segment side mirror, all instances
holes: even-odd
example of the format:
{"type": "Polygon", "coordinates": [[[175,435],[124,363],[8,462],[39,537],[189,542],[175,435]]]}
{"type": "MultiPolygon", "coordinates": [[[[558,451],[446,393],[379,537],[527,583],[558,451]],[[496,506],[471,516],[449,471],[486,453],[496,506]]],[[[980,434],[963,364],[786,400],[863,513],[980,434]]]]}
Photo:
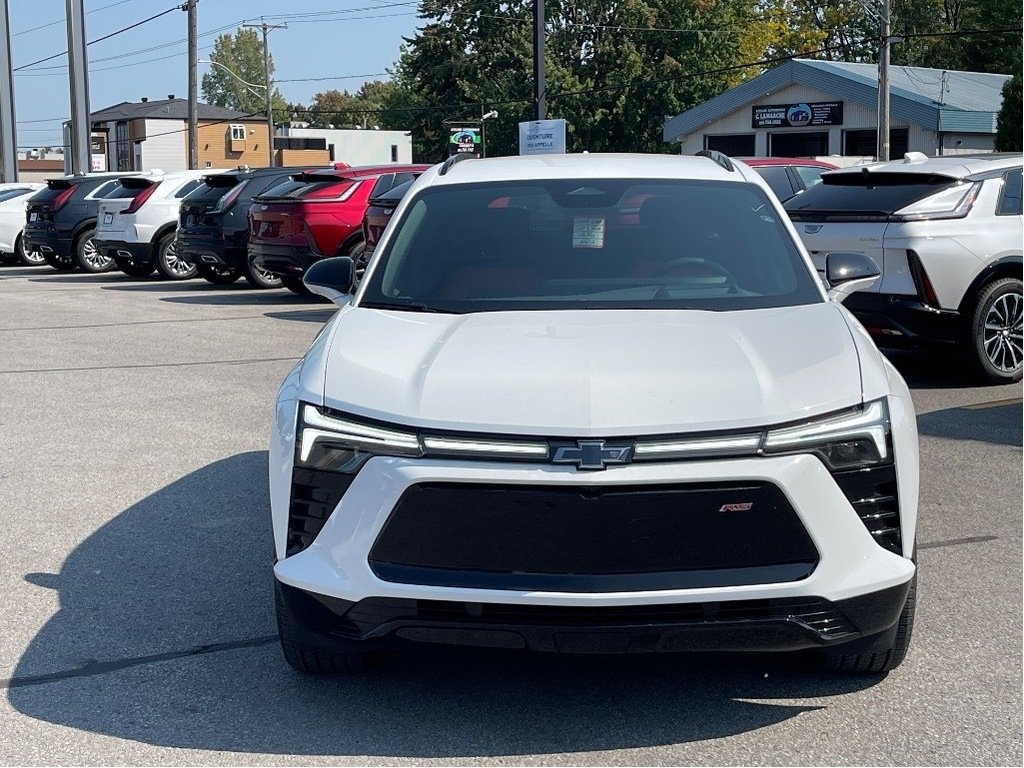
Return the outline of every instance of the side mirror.
{"type": "Polygon", "coordinates": [[[831,252],[826,255],[825,273],[829,285],[828,298],[834,301],[841,302],[854,292],[867,288],[880,277],[880,269],[874,260],[863,253],[851,252],[831,252]]]}
{"type": "Polygon", "coordinates": [[[346,305],[351,297],[354,272],[353,260],[348,257],[333,257],[317,261],[307,270],[303,278],[303,283],[313,293],[324,297],[340,306],[346,305]]]}

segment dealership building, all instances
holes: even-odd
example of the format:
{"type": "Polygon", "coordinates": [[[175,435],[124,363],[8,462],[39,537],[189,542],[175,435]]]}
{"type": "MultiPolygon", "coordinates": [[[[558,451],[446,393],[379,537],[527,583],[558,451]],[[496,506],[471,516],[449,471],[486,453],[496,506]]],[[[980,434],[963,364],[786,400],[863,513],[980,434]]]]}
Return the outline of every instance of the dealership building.
{"type": "MultiPolygon", "coordinates": [[[[662,137],[668,142],[679,142],[683,155],[710,148],[735,156],[828,156],[871,157],[875,155],[877,115],[877,66],[869,64],[793,59],[666,121],[662,137]]],[[[896,158],[911,150],[933,155],[993,151],[997,117],[1002,101],[1001,89],[1010,76],[899,66],[890,67],[890,156],[896,158]]]]}

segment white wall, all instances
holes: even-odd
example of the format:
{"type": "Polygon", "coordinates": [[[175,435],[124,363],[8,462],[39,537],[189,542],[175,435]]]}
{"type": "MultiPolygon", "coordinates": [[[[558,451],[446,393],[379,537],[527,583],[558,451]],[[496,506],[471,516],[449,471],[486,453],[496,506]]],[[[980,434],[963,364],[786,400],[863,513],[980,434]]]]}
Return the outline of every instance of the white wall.
{"type": "MultiPolygon", "coordinates": [[[[704,148],[704,135],[755,134],[755,155],[768,156],[768,133],[791,133],[828,131],[829,137],[829,155],[842,155],[843,130],[875,129],[877,122],[877,111],[845,99],[843,106],[843,125],[799,128],[763,128],[755,129],[751,127],[752,107],[757,106],[806,102],[825,102],[838,100],[834,95],[799,84],[794,84],[775,92],[767,94],[729,114],[708,124],[686,137],[681,144],[682,154],[692,154],[704,148]]],[[[893,118],[890,123],[892,128],[908,127],[908,150],[933,155],[937,153],[937,134],[923,129],[906,121],[893,118]]]]}
{"type": "Polygon", "coordinates": [[[412,138],[410,132],[362,129],[281,128],[282,135],[301,138],[324,138],[329,146],[334,145],[334,161],[344,162],[354,166],[392,162],[392,145],[397,147],[397,163],[412,163],[412,138]]]}
{"type": "Polygon", "coordinates": [[[187,170],[186,148],[187,144],[186,123],[182,121],[157,119],[145,121],[146,140],[141,143],[142,166],[135,170],[151,170],[158,169],[166,171],[187,170]]]}
{"type": "Polygon", "coordinates": [[[995,152],[994,145],[995,139],[994,135],[980,134],[971,134],[947,133],[942,135],[942,154],[946,155],[975,153],[980,152],[995,152]]]}

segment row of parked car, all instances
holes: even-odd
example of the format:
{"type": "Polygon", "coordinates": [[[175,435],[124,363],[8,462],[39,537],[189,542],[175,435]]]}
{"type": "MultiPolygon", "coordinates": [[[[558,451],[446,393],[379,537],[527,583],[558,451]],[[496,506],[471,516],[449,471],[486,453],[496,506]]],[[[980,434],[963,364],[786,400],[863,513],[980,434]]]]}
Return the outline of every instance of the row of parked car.
{"type": "MultiPolygon", "coordinates": [[[[254,288],[286,288],[301,295],[308,292],[301,278],[313,263],[328,256],[353,256],[358,280],[378,238],[410,185],[429,166],[393,164],[355,167],[339,164],[326,168],[278,168],[99,174],[51,179],[45,184],[0,184],[0,252],[13,254],[27,264],[96,273],[116,269],[136,278],[156,273],[172,281],[198,276],[224,286],[243,278],[254,288]]],[[[744,161],[762,176],[783,204],[824,280],[827,252],[852,251],[869,255],[882,273],[875,285],[848,298],[846,304],[881,346],[960,347],[987,381],[1018,381],[1024,368],[1024,298],[1021,287],[1022,233],[1021,154],[993,154],[931,158],[910,152],[901,161],[842,169],[810,159],[755,158],[744,161]]]]}

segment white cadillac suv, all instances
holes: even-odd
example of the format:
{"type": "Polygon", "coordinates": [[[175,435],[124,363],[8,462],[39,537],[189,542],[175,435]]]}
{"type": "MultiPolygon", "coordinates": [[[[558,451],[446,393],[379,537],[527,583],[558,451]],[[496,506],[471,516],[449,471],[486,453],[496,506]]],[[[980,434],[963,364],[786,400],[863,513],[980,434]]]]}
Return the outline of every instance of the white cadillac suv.
{"type": "Polygon", "coordinates": [[[787,201],[785,206],[819,271],[824,272],[825,253],[838,250],[866,253],[879,265],[883,275],[876,284],[852,297],[846,305],[883,347],[919,346],[947,350],[955,345],[982,378],[994,384],[1019,381],[1024,371],[1024,292],[1022,288],[1022,155],[1013,153],[932,157],[910,152],[901,160],[824,173],[820,184],[787,201]]]}
{"type": "Polygon", "coordinates": [[[834,284],[828,296],[781,206],[752,169],[712,152],[700,157],[577,155],[450,161],[423,174],[399,205],[353,296],[351,259],[328,258],[308,270],[306,285],[341,305],[280,389],[269,453],[278,623],[285,659],[302,672],[347,670],[362,650],[420,642],[574,653],[819,649],[833,669],[875,673],[897,667],[908,650],[914,614],[918,447],[914,412],[907,386],[837,299],[877,277],[877,267],[862,254],[834,254],[827,265],[834,284]]]}

